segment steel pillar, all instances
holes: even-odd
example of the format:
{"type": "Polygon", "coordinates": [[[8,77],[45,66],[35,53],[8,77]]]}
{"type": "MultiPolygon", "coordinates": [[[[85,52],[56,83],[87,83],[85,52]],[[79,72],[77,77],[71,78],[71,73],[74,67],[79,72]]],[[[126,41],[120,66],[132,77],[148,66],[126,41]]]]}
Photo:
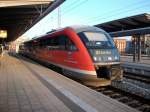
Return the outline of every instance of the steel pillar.
{"type": "Polygon", "coordinates": [[[137,40],[135,36],[133,36],[133,51],[134,49],[133,54],[133,62],[136,62],[136,53],[137,41],[135,40],[137,40]]]}
{"type": "Polygon", "coordinates": [[[137,36],[138,44],[137,43],[138,47],[138,62],[142,61],[141,60],[141,36],[139,36],[141,35],[137,36]]]}

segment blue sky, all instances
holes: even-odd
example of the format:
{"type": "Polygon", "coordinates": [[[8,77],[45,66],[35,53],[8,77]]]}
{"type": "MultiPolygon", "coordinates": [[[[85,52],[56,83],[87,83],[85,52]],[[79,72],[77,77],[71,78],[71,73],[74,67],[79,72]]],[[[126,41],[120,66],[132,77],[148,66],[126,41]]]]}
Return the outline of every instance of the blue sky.
{"type": "MultiPolygon", "coordinates": [[[[102,23],[117,19],[122,18],[129,16],[145,13],[150,13],[150,0],[67,0],[60,6],[61,12],[61,27],[63,27],[71,25],[93,25],[102,23]]],[[[39,22],[23,35],[24,36],[30,38],[44,34],[50,30],[58,28],[58,11],[56,8],[54,11],[49,14],[39,22]]]]}

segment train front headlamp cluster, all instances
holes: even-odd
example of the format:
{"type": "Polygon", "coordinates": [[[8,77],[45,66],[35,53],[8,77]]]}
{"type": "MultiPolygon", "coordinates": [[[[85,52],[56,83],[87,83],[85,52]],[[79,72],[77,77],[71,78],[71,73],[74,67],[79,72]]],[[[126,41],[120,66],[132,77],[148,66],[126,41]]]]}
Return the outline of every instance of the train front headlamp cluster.
{"type": "Polygon", "coordinates": [[[114,56],[104,56],[106,57],[98,56],[93,56],[93,60],[96,61],[118,61],[120,59],[119,56],[120,55],[116,55],[114,56]]]}
{"type": "Polygon", "coordinates": [[[93,60],[96,61],[101,61],[103,59],[100,57],[93,56],[93,60]]]}
{"type": "Polygon", "coordinates": [[[119,56],[117,55],[115,55],[114,59],[117,60],[119,60],[119,56]]]}
{"type": "Polygon", "coordinates": [[[93,60],[96,61],[97,61],[98,58],[94,56],[93,55],[93,60]]]}
{"type": "Polygon", "coordinates": [[[98,57],[99,61],[101,61],[103,59],[100,57],[98,57]]]}
{"type": "Polygon", "coordinates": [[[112,61],[112,57],[110,55],[108,58],[108,61],[112,61]]]}

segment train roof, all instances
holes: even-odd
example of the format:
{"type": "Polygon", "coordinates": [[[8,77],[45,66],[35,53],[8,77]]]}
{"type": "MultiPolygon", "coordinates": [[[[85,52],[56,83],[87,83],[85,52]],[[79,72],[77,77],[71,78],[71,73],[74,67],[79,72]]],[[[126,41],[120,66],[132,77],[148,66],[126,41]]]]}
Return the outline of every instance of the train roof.
{"type": "Polygon", "coordinates": [[[69,26],[62,28],[60,28],[50,31],[47,33],[45,34],[52,34],[50,33],[61,31],[67,28],[71,28],[72,29],[77,33],[79,33],[85,31],[99,31],[103,32],[105,31],[100,28],[94,26],[84,25],[71,25],[73,26],[69,26]]]}
{"type": "Polygon", "coordinates": [[[61,28],[50,31],[43,35],[36,37],[35,37],[30,40],[25,42],[26,44],[26,42],[30,42],[34,40],[38,39],[42,36],[46,36],[50,34],[64,30],[68,28],[70,28],[76,32],[77,33],[79,33],[85,31],[96,31],[105,32],[105,31],[99,28],[94,26],[82,25],[72,25],[74,26],[70,26],[63,28],[61,28]]]}
{"type": "Polygon", "coordinates": [[[77,33],[79,33],[85,31],[99,31],[103,32],[105,31],[99,28],[94,26],[82,25],[76,25],[74,26],[69,26],[69,28],[71,28],[77,33]]]}

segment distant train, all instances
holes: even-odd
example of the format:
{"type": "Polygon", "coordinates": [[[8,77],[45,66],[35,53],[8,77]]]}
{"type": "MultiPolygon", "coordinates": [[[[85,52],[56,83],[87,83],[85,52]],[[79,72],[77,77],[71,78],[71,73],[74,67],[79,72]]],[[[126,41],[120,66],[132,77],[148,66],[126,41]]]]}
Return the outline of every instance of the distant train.
{"type": "Polygon", "coordinates": [[[122,70],[120,66],[120,56],[116,47],[112,39],[106,32],[99,28],[90,26],[70,26],[72,27],[68,27],[54,31],[48,33],[42,36],[23,43],[20,47],[20,48],[19,52],[30,57],[41,61],[45,63],[54,65],[60,68],[61,68],[62,71],[66,76],[74,78],[82,82],[87,85],[94,86],[103,86],[110,85],[112,80],[121,80],[122,78],[122,70]]]}

